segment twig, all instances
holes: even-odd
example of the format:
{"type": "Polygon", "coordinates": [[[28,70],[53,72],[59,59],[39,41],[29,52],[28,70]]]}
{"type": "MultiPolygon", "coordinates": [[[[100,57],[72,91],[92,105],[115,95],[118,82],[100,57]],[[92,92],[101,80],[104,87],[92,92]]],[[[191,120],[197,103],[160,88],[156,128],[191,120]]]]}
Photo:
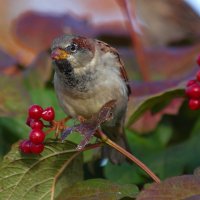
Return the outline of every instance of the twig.
{"type": "Polygon", "coordinates": [[[50,132],[55,130],[55,137],[57,138],[60,132],[61,133],[65,128],[66,130],[67,126],[65,126],[65,123],[69,121],[71,118],[72,117],[65,117],[64,119],[57,121],[55,120],[51,121],[49,125],[45,125],[46,128],[50,128],[46,131],[45,132],[46,135],[50,133],[50,132]]]}
{"type": "Polygon", "coordinates": [[[133,155],[127,151],[111,140],[105,135],[102,131],[98,130],[98,134],[104,143],[105,143],[113,148],[114,148],[128,158],[132,161],[148,174],[156,183],[160,183],[161,182],[159,178],[143,163],[133,155]]]}
{"type": "Polygon", "coordinates": [[[117,0],[123,13],[127,20],[126,25],[131,37],[131,40],[133,48],[132,48],[135,54],[136,54],[136,58],[138,63],[141,75],[143,79],[143,80],[148,81],[150,80],[150,75],[149,71],[148,64],[146,61],[146,58],[144,54],[144,49],[140,39],[136,30],[132,24],[132,18],[136,27],[136,24],[138,28],[139,26],[137,23],[136,14],[135,12],[136,4],[135,0],[132,0],[131,2],[133,6],[133,11],[131,16],[127,0],[117,0]]]}
{"type": "Polygon", "coordinates": [[[93,149],[100,147],[104,145],[104,142],[97,142],[99,143],[91,144],[90,144],[86,146],[82,149],[79,151],[85,151],[93,149]]]}

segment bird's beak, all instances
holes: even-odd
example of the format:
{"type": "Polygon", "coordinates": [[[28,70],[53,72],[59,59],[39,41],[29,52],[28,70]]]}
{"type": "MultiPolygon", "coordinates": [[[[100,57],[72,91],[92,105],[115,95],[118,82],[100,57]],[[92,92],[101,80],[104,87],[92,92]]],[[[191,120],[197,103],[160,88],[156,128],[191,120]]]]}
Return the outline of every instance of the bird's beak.
{"type": "Polygon", "coordinates": [[[58,48],[54,49],[51,53],[51,58],[54,60],[60,60],[67,59],[67,58],[69,55],[65,50],[58,48]]]}

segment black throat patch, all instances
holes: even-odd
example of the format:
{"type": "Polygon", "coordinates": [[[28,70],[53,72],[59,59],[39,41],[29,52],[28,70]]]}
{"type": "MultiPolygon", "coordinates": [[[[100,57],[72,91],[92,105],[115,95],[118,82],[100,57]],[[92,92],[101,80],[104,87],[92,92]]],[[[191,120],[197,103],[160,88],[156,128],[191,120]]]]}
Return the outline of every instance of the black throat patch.
{"type": "Polygon", "coordinates": [[[94,76],[91,76],[94,74],[89,71],[86,72],[80,75],[81,74],[75,74],[74,70],[69,61],[65,60],[58,60],[60,61],[56,61],[55,63],[61,73],[64,74],[64,79],[62,78],[67,87],[78,91],[81,92],[86,92],[90,89],[89,88],[88,86],[91,85],[91,81],[94,80],[94,76]]]}

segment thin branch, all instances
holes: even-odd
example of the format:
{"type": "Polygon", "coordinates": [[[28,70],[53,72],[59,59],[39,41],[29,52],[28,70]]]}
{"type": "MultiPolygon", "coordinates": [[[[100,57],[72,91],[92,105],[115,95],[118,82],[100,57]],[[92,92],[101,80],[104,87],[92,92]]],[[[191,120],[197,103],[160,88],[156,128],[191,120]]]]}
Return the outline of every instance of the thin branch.
{"type": "Polygon", "coordinates": [[[159,178],[143,163],[133,155],[127,151],[111,140],[105,135],[102,131],[98,130],[98,134],[102,140],[104,142],[108,145],[115,149],[121,153],[132,161],[148,174],[156,183],[160,183],[161,182],[159,178]]]}
{"type": "Polygon", "coordinates": [[[136,4],[135,0],[133,0],[131,1],[133,8],[132,14],[131,15],[130,10],[128,4],[128,0],[117,0],[118,3],[127,20],[126,25],[131,37],[132,44],[134,53],[136,54],[136,58],[138,63],[141,75],[143,79],[143,80],[148,81],[150,80],[150,76],[148,64],[146,61],[146,58],[144,53],[144,49],[142,43],[138,34],[136,30],[136,26],[139,28],[136,17],[136,4]],[[134,21],[135,27],[134,27],[132,23],[132,19],[134,21]]]}
{"type": "Polygon", "coordinates": [[[93,149],[100,147],[104,145],[104,142],[98,142],[100,143],[90,144],[88,145],[79,151],[85,151],[93,149]]]}

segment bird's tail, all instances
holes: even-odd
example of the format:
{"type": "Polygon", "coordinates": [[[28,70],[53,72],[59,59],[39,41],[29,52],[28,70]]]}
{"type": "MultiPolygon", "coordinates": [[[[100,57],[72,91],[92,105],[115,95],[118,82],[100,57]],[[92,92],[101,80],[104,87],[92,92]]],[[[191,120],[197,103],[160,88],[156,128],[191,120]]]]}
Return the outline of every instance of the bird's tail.
{"type": "MultiPolygon", "coordinates": [[[[105,134],[112,140],[120,146],[130,152],[130,149],[127,142],[125,137],[124,130],[123,128],[116,127],[110,128],[112,127],[106,127],[102,129],[105,134]]],[[[103,158],[107,158],[114,164],[120,164],[126,161],[126,157],[123,155],[118,151],[111,147],[107,145],[105,145],[102,150],[102,154],[103,158]]]]}

